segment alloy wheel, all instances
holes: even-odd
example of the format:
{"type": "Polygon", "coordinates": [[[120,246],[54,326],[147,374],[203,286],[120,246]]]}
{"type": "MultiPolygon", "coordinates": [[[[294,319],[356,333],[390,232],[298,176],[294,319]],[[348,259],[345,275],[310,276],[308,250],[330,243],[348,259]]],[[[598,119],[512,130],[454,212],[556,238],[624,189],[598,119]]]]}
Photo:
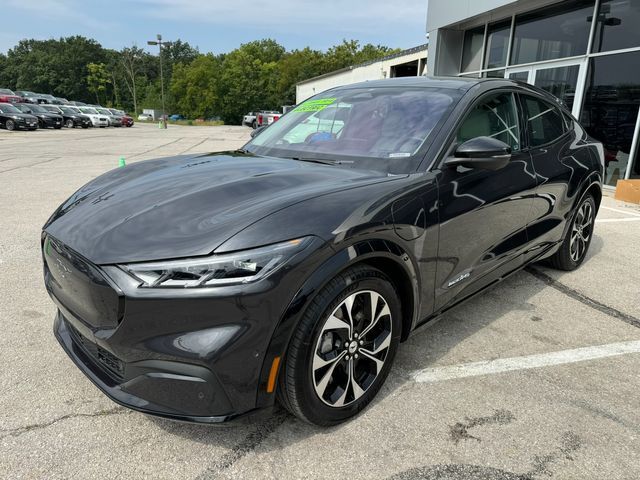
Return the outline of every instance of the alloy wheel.
{"type": "Polygon", "coordinates": [[[69,119],[68,121],[67,119],[66,125],[68,128],[72,128],[74,127],[74,123],[73,120],[69,119]]]}
{"type": "Polygon", "coordinates": [[[11,120],[7,120],[5,124],[5,128],[10,131],[13,131],[15,128],[15,123],[11,120]]]}
{"type": "Polygon", "coordinates": [[[317,395],[324,403],[332,407],[344,407],[360,399],[372,385],[382,370],[391,344],[392,334],[392,323],[390,307],[383,296],[373,290],[365,290],[351,294],[340,303],[324,322],[314,349],[312,364],[312,376],[314,388],[317,395]]]}
{"type": "Polygon", "coordinates": [[[582,204],[577,214],[574,222],[572,228],[570,240],[570,246],[569,250],[571,258],[574,262],[579,262],[586,253],[587,249],[593,230],[593,208],[591,203],[587,201],[582,204]]]}

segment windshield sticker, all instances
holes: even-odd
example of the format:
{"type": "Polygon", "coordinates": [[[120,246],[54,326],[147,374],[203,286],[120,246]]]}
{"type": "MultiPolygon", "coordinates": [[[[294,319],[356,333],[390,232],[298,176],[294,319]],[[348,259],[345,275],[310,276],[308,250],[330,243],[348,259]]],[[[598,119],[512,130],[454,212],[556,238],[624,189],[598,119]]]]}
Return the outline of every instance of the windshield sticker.
{"type": "Polygon", "coordinates": [[[315,112],[320,111],[324,109],[335,102],[337,98],[325,98],[323,99],[310,100],[303,103],[292,111],[296,112],[315,112]]]}
{"type": "Polygon", "coordinates": [[[411,155],[410,153],[404,152],[399,152],[397,153],[391,153],[389,154],[389,158],[401,158],[410,157],[411,155]]]}

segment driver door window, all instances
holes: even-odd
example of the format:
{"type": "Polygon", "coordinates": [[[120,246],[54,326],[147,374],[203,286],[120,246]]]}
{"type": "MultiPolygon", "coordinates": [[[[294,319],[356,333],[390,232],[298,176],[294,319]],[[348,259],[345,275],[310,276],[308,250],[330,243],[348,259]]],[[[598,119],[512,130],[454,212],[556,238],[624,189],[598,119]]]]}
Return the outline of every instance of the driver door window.
{"type": "Polygon", "coordinates": [[[511,147],[514,153],[521,150],[519,119],[515,94],[506,92],[491,96],[473,108],[458,130],[457,137],[458,145],[475,138],[485,136],[498,139],[511,147]]]}

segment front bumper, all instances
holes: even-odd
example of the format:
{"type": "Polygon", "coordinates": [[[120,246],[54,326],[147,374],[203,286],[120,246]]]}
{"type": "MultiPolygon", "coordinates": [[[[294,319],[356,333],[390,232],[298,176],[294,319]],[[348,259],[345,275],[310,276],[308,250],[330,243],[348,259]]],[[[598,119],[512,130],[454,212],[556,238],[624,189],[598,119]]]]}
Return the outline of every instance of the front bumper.
{"type": "Polygon", "coordinates": [[[211,371],[199,366],[171,361],[150,360],[124,365],[114,356],[82,336],[59,310],[54,323],[54,333],[59,343],[80,370],[105,394],[116,403],[143,413],[175,420],[211,424],[217,424],[229,422],[251,422],[269,415],[272,409],[266,408],[253,410],[242,414],[232,412],[229,402],[224,395],[224,390],[211,371]],[[118,362],[127,373],[128,381],[118,377],[117,367],[118,362]],[[197,415],[210,409],[227,413],[216,415],[197,415]]]}

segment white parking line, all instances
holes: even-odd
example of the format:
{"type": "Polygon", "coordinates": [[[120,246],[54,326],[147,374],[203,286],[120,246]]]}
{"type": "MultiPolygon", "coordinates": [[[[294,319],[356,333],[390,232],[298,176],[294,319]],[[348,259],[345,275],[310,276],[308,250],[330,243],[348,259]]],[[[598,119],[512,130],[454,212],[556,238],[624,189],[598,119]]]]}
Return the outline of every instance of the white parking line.
{"type": "Polygon", "coordinates": [[[601,206],[600,209],[603,209],[619,213],[635,216],[640,217],[640,213],[635,212],[627,211],[620,209],[613,208],[611,207],[601,206]]]}
{"type": "Polygon", "coordinates": [[[635,222],[640,221],[640,217],[635,217],[631,218],[612,218],[600,219],[596,219],[595,223],[606,223],[627,222],[635,222]]]}
{"type": "Polygon", "coordinates": [[[631,341],[579,348],[541,354],[484,361],[448,366],[428,368],[413,372],[411,376],[414,381],[422,383],[430,383],[459,378],[473,377],[498,373],[567,364],[633,353],[640,353],[640,341],[631,341]]]}

